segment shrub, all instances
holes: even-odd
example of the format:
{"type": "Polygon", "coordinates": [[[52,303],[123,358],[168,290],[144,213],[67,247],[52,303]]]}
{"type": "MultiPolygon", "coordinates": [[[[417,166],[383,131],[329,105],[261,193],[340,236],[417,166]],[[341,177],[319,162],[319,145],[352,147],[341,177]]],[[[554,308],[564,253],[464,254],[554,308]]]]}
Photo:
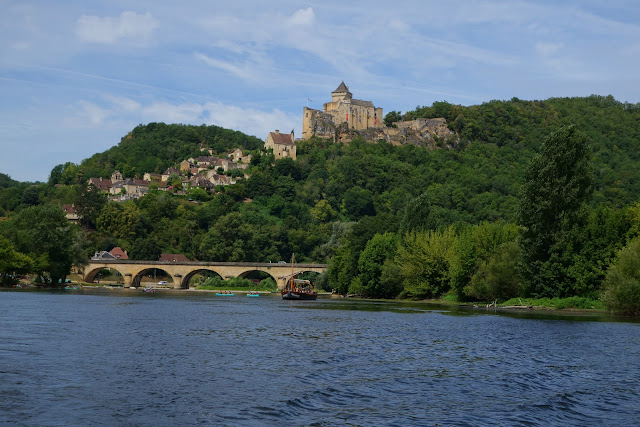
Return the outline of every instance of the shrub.
{"type": "Polygon", "coordinates": [[[616,258],[610,268],[605,279],[602,299],[605,305],[609,310],[629,314],[640,314],[640,236],[630,242],[626,247],[619,251],[616,258]]]}

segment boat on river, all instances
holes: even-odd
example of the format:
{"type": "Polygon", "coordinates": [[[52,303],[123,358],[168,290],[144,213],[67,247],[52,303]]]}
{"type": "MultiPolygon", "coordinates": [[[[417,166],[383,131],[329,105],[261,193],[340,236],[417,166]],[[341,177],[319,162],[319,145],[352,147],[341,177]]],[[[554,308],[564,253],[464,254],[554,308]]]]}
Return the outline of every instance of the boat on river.
{"type": "Polygon", "coordinates": [[[258,297],[261,295],[257,292],[251,291],[247,294],[247,297],[258,297]]]}
{"type": "Polygon", "coordinates": [[[317,292],[309,280],[297,279],[294,278],[294,263],[295,259],[292,253],[291,265],[292,269],[291,275],[285,287],[281,292],[283,300],[317,300],[317,292]]]}
{"type": "Polygon", "coordinates": [[[216,296],[233,296],[236,294],[229,292],[216,292],[216,296]]]}

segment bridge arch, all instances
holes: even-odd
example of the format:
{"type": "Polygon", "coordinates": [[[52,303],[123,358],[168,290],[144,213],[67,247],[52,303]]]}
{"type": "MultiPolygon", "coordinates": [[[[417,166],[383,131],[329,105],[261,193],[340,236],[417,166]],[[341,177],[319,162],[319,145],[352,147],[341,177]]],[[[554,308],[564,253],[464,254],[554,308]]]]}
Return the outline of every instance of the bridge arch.
{"type": "Polygon", "coordinates": [[[242,277],[244,279],[248,278],[251,274],[257,272],[262,273],[262,275],[267,276],[271,278],[274,282],[278,283],[278,278],[276,277],[272,274],[264,269],[260,268],[251,268],[239,274],[238,277],[242,277]]]}
{"type": "Polygon", "coordinates": [[[104,270],[111,270],[117,272],[121,277],[124,282],[125,273],[114,266],[98,266],[92,268],[87,271],[85,269],[83,280],[88,283],[94,283],[98,278],[100,273],[104,270]]]}
{"type": "Polygon", "coordinates": [[[225,279],[219,272],[212,268],[202,267],[204,268],[196,268],[189,272],[190,273],[185,274],[180,283],[180,289],[189,289],[189,283],[196,275],[208,272],[209,273],[213,273],[219,276],[220,278],[225,279]]]}
{"type": "Polygon", "coordinates": [[[157,285],[159,281],[163,280],[167,281],[169,286],[175,286],[179,279],[172,274],[161,266],[154,266],[152,267],[146,267],[139,270],[134,274],[132,274],[131,287],[140,287],[144,283],[142,279],[146,276],[150,277],[152,272],[153,274],[154,280],[150,282],[148,280],[146,284],[150,284],[157,285]],[[158,275],[157,272],[159,271],[163,273],[163,274],[158,275]],[[165,279],[170,277],[171,282],[165,279]]]}

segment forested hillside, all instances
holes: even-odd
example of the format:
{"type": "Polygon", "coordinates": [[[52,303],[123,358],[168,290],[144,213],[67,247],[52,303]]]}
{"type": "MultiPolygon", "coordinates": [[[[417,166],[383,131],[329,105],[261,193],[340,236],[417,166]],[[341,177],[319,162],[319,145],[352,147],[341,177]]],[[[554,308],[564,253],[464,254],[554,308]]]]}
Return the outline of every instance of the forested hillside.
{"type": "MultiPolygon", "coordinates": [[[[153,191],[140,200],[117,204],[94,201],[91,220],[86,222],[86,254],[120,245],[134,258],[151,259],[161,252],[180,252],[192,259],[226,261],[273,261],[289,259],[293,251],[299,261],[330,262],[329,276],[321,278],[322,285],[346,293],[374,296],[434,297],[451,292],[462,298],[492,299],[528,295],[547,296],[596,295],[617,252],[638,235],[640,186],[640,105],[620,103],[611,97],[592,96],[585,98],[559,98],[542,101],[492,101],[481,105],[466,107],[440,102],[405,113],[391,112],[388,121],[421,117],[444,117],[461,139],[456,148],[430,149],[353,140],[347,145],[319,139],[298,142],[298,160],[276,160],[268,153],[254,155],[247,179],[220,189],[200,204],[162,191],[153,191]],[[543,179],[538,174],[549,164],[559,164],[544,177],[557,187],[572,189],[572,163],[586,165],[574,173],[584,174],[584,186],[561,197],[581,196],[568,206],[578,213],[551,210],[530,215],[551,215],[564,225],[548,235],[547,247],[530,261],[541,267],[546,279],[558,284],[534,286],[517,272],[517,261],[532,255],[522,254],[522,229],[534,227],[523,218],[523,185],[543,179]],[[551,262],[554,252],[567,255],[551,262]],[[584,151],[571,150],[575,144],[585,147],[584,151]],[[570,216],[576,224],[564,224],[570,216]]],[[[116,168],[128,176],[160,171],[200,152],[201,142],[221,153],[235,147],[258,151],[264,144],[258,139],[217,127],[155,124],[137,126],[120,144],[77,165],[69,164],[55,168],[49,183],[37,186],[28,197],[1,189],[0,197],[1,213],[12,218],[28,207],[48,203],[86,205],[86,190],[76,184],[91,176],[109,176],[116,168]]]]}
{"type": "Polygon", "coordinates": [[[82,162],[78,167],[84,177],[109,177],[115,169],[121,171],[125,176],[130,177],[148,172],[153,173],[159,173],[187,158],[200,155],[200,145],[210,148],[220,153],[225,152],[233,148],[238,147],[248,150],[256,150],[262,148],[264,142],[259,139],[239,132],[215,126],[197,126],[157,123],[150,123],[146,125],[139,125],[128,134],[123,137],[119,144],[102,153],[96,154],[82,162]]]}

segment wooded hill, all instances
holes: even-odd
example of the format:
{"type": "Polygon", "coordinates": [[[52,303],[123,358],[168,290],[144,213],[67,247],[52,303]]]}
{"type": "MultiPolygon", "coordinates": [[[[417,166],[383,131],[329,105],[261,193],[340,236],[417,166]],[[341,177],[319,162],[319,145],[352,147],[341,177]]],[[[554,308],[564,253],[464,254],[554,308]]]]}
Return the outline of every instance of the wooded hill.
{"type": "Polygon", "coordinates": [[[79,169],[85,177],[110,177],[114,170],[119,170],[126,177],[141,176],[145,173],[159,173],[187,158],[199,156],[201,144],[220,153],[226,152],[236,147],[241,147],[247,150],[256,150],[262,148],[263,141],[255,137],[238,132],[216,126],[169,125],[162,123],[150,123],[146,125],[139,125],[121,139],[119,144],[102,153],[96,154],[82,162],[79,169]]]}

